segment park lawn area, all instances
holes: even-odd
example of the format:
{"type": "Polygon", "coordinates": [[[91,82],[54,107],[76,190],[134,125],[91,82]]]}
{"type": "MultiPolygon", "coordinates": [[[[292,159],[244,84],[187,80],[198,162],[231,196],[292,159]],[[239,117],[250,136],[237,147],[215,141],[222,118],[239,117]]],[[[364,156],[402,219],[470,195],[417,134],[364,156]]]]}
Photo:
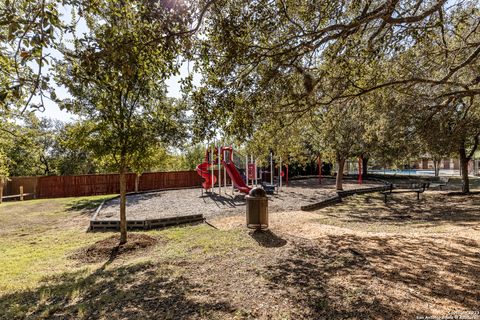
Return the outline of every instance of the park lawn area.
{"type": "Polygon", "coordinates": [[[0,212],[0,319],[125,319],[344,319],[411,319],[421,315],[443,315],[453,311],[480,311],[480,214],[478,210],[480,195],[464,197],[428,192],[422,201],[414,201],[414,195],[399,195],[385,205],[379,195],[354,196],[337,205],[312,212],[295,212],[273,213],[270,218],[270,231],[259,233],[244,229],[244,216],[223,217],[209,221],[215,228],[205,224],[144,232],[130,232],[131,239],[148,236],[156,240],[151,246],[123,253],[89,257],[87,249],[104,242],[117,233],[87,233],[88,220],[94,209],[105,197],[38,200],[1,204],[0,212]]]}
{"type": "Polygon", "coordinates": [[[4,202],[0,207],[0,293],[4,293],[9,291],[36,287],[43,277],[75,269],[74,264],[65,257],[65,253],[79,248],[104,237],[102,234],[86,234],[88,217],[94,209],[101,201],[110,196],[99,196],[84,198],[47,199],[18,202],[4,202]]]}
{"type": "MultiPolygon", "coordinates": [[[[246,245],[239,241],[239,232],[222,232],[205,225],[172,228],[161,231],[140,232],[159,239],[157,247],[121,256],[112,263],[105,261],[86,261],[85,257],[77,258],[82,255],[81,249],[112,236],[116,232],[103,232],[97,233],[87,232],[89,219],[100,202],[112,196],[96,196],[92,197],[35,200],[20,202],[4,202],[0,207],[0,319],[51,317],[60,310],[70,310],[59,317],[83,318],[83,303],[69,305],[79,299],[99,278],[116,288],[133,269],[141,273],[153,266],[155,261],[162,260],[173,264],[177,260],[201,261],[206,253],[225,254],[232,248],[242,248],[246,245]],[[55,303],[60,297],[66,298],[59,303],[55,303]]],[[[118,296],[104,295],[100,301],[111,303],[127,298],[123,293],[118,296]]],[[[90,308],[85,317],[92,317],[90,308]]],[[[165,266],[159,266],[159,274],[165,266]]],[[[104,318],[111,318],[106,313],[104,318]]],[[[141,277],[134,280],[142,281],[141,277]]]]}

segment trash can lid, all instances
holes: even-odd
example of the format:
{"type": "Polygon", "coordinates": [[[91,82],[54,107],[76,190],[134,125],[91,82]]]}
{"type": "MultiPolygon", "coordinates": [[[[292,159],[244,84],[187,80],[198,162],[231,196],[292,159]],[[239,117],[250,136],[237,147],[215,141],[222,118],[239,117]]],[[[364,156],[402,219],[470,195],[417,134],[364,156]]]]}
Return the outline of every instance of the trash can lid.
{"type": "Polygon", "coordinates": [[[252,189],[251,189],[249,193],[249,196],[254,197],[266,197],[266,193],[264,189],[260,187],[256,187],[252,189]]]}

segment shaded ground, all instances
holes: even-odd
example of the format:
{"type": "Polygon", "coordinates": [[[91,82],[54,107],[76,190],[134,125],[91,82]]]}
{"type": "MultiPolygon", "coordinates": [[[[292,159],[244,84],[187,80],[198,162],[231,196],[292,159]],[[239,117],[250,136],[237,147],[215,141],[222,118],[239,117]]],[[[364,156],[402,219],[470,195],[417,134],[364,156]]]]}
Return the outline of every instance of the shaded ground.
{"type": "MultiPolygon", "coordinates": [[[[303,237],[312,239],[322,235],[327,228],[329,233],[344,233],[353,230],[357,233],[361,232],[414,234],[419,233],[444,233],[457,235],[474,231],[469,237],[477,237],[476,232],[480,232],[480,195],[476,194],[471,196],[453,195],[446,192],[428,191],[421,195],[419,202],[414,193],[394,194],[385,205],[382,194],[375,193],[347,198],[343,203],[311,212],[296,211],[292,212],[269,212],[270,222],[277,230],[294,235],[299,234],[303,237]]],[[[243,226],[245,218],[242,214],[235,216],[209,219],[209,222],[222,229],[238,228],[243,226]]]]}
{"type": "MultiPolygon", "coordinates": [[[[127,219],[138,220],[198,214],[202,214],[207,218],[218,216],[233,215],[245,212],[245,202],[244,195],[237,192],[233,195],[230,186],[226,195],[224,188],[221,195],[205,193],[200,189],[191,189],[175,190],[131,195],[127,196],[127,219]]],[[[334,179],[324,179],[320,185],[317,179],[291,180],[288,187],[284,187],[281,192],[269,197],[269,207],[271,212],[277,212],[299,210],[302,205],[313,203],[336,194],[335,189],[334,179]]],[[[119,204],[119,198],[106,202],[96,220],[118,220],[119,204]]],[[[375,182],[366,181],[360,186],[354,181],[347,181],[344,185],[345,190],[357,188],[366,188],[381,185],[375,182]]]]}
{"type": "MultiPolygon", "coordinates": [[[[465,197],[448,197],[428,191],[418,203],[413,194],[399,195],[386,205],[378,194],[356,196],[337,205],[312,212],[294,211],[271,213],[270,231],[258,233],[245,229],[243,215],[218,217],[210,220],[218,229],[203,225],[130,234],[146,235],[157,239],[157,245],[112,259],[106,256],[97,263],[72,261],[69,257],[80,248],[86,249],[96,242],[111,237],[112,233],[84,234],[84,228],[88,223],[88,216],[77,211],[65,211],[61,214],[84,217],[83,224],[67,239],[63,239],[56,228],[63,220],[51,221],[43,233],[59,239],[60,243],[50,242],[50,250],[63,252],[63,256],[53,259],[48,255],[40,257],[51,267],[58,265],[63,269],[46,272],[33,261],[17,273],[29,278],[34,273],[44,274],[37,282],[32,280],[28,287],[4,285],[10,278],[0,277],[0,319],[331,319],[412,319],[424,315],[445,316],[451,312],[480,311],[480,213],[478,209],[480,195],[465,197]],[[84,240],[83,235],[91,236],[91,240],[84,240]]],[[[8,246],[19,249],[24,238],[10,232],[8,238],[15,238],[8,246]]],[[[4,250],[7,238],[0,235],[0,252],[4,250]]],[[[0,254],[0,276],[6,266],[0,254]]],[[[31,245],[35,249],[43,244],[31,245]]],[[[26,217],[34,211],[31,207],[26,217]]]]}

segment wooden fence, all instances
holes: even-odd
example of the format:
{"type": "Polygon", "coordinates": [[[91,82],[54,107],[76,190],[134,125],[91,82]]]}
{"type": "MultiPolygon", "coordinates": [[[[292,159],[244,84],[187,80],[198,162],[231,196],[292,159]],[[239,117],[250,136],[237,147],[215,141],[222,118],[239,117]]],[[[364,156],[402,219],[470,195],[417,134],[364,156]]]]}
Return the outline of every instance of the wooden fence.
{"type": "MultiPolygon", "coordinates": [[[[15,195],[19,194],[19,187],[23,186],[24,193],[30,193],[36,198],[47,198],[68,197],[113,194],[119,194],[119,174],[96,174],[94,175],[60,176],[16,177],[11,177],[4,189],[4,196],[15,195]]],[[[138,191],[143,191],[167,189],[196,187],[200,187],[202,179],[195,171],[179,171],[175,172],[157,172],[145,173],[140,176],[138,182],[138,191]]],[[[127,176],[127,192],[131,192],[135,191],[136,179],[136,174],[130,172],[127,176]]],[[[213,173],[218,177],[218,170],[213,173]]],[[[230,179],[227,179],[227,183],[230,183],[230,179]]]]}
{"type": "Polygon", "coordinates": [[[20,186],[23,186],[23,192],[26,194],[36,194],[37,182],[37,177],[12,177],[4,186],[3,195],[7,196],[12,195],[18,195],[19,193],[20,186]]]}

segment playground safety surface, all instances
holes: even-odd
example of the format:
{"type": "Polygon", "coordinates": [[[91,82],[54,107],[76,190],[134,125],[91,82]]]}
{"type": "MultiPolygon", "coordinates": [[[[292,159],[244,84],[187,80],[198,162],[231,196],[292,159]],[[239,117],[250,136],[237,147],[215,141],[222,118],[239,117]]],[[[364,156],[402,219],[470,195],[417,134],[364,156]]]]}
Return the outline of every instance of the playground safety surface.
{"type": "MultiPolygon", "coordinates": [[[[223,188],[220,196],[216,187],[214,195],[198,188],[194,189],[173,190],[127,195],[127,220],[134,221],[142,221],[174,218],[201,215],[207,219],[215,217],[237,215],[245,212],[245,199],[243,194],[236,192],[232,195],[232,187],[223,188]]],[[[284,212],[300,210],[301,206],[317,202],[332,196],[336,194],[334,179],[323,179],[320,185],[318,178],[299,180],[292,180],[287,187],[283,186],[280,192],[269,197],[269,212],[284,212]]],[[[95,220],[109,222],[119,221],[119,199],[117,198],[106,202],[96,216],[95,220]]],[[[379,182],[365,181],[360,186],[356,181],[348,180],[344,184],[344,190],[363,188],[368,188],[381,185],[379,182]]]]}

